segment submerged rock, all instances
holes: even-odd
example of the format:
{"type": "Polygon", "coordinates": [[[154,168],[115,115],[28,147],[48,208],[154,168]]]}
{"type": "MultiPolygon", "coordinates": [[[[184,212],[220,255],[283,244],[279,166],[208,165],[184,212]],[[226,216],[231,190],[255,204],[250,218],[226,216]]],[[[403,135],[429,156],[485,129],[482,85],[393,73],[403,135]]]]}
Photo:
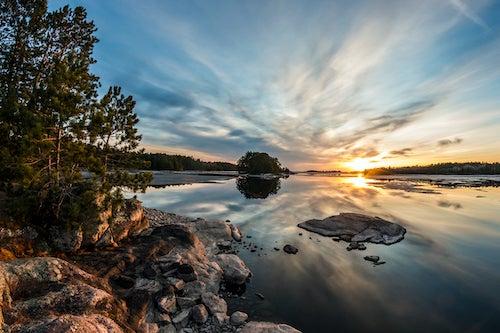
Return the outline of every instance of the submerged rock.
{"type": "Polygon", "coordinates": [[[406,232],[405,228],[398,224],[390,222],[378,217],[373,217],[361,214],[353,213],[341,213],[338,215],[329,217],[322,220],[312,219],[298,224],[299,227],[325,236],[335,236],[343,239],[349,239],[350,242],[363,242],[380,243],[388,245],[396,243],[402,240],[406,232]]]}
{"type": "Polygon", "coordinates": [[[290,254],[294,254],[298,253],[298,249],[295,247],[291,245],[288,244],[283,247],[283,251],[290,254]]]}

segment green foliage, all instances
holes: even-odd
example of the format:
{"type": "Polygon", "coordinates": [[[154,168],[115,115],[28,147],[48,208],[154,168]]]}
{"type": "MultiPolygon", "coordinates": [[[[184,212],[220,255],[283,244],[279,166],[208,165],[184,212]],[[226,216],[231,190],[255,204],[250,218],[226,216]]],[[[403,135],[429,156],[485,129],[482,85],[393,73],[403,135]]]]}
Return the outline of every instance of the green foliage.
{"type": "Polygon", "coordinates": [[[491,163],[469,162],[467,163],[445,163],[433,164],[425,166],[416,166],[377,168],[365,170],[364,174],[368,176],[377,175],[411,174],[448,174],[465,175],[496,174],[500,174],[500,163],[491,163]]]}
{"type": "Polygon", "coordinates": [[[96,62],[92,55],[94,46],[98,41],[94,35],[96,28],[93,22],[88,20],[84,7],[71,8],[67,6],[53,12],[47,12],[47,0],[1,0],[0,5],[0,167],[0,190],[7,193],[11,215],[26,222],[79,223],[87,217],[93,219],[98,212],[112,204],[113,200],[107,200],[116,186],[128,187],[134,190],[144,190],[152,175],[142,173],[130,174],[125,170],[148,166],[142,161],[131,157],[138,146],[141,136],[137,134],[136,126],[139,120],[133,110],[135,103],[131,96],[123,96],[119,87],[112,87],[103,98],[97,101],[98,78],[90,72],[90,66],[96,62]],[[81,170],[89,170],[92,175],[89,179],[82,176],[81,170]]]}
{"type": "Polygon", "coordinates": [[[160,153],[149,153],[147,154],[139,154],[138,157],[142,160],[146,161],[150,163],[149,170],[173,170],[180,171],[187,170],[210,171],[236,171],[238,167],[234,164],[226,162],[206,162],[186,156],[178,155],[171,155],[160,153]]]}
{"type": "Polygon", "coordinates": [[[266,153],[258,152],[253,152],[249,151],[243,156],[238,160],[238,171],[241,173],[257,174],[268,173],[273,173],[275,174],[283,172],[289,169],[283,169],[278,159],[270,156],[266,153]]]}

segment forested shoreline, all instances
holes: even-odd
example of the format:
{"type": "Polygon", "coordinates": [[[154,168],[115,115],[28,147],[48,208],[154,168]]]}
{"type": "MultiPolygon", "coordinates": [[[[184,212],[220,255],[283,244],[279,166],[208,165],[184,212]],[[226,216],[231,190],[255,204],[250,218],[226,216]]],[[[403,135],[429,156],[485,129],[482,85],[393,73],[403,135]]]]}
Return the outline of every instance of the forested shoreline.
{"type": "Polygon", "coordinates": [[[500,174],[500,162],[491,163],[475,162],[459,163],[453,162],[455,163],[441,163],[422,166],[418,165],[416,166],[394,167],[388,167],[368,169],[363,172],[365,176],[385,175],[406,174],[434,174],[457,175],[493,175],[500,174]]]}
{"type": "Polygon", "coordinates": [[[194,157],[179,155],[173,155],[162,153],[141,153],[136,155],[139,159],[149,163],[148,170],[162,171],[163,170],[182,171],[186,170],[209,171],[237,171],[237,165],[229,162],[206,162],[199,159],[195,159],[194,157]]]}

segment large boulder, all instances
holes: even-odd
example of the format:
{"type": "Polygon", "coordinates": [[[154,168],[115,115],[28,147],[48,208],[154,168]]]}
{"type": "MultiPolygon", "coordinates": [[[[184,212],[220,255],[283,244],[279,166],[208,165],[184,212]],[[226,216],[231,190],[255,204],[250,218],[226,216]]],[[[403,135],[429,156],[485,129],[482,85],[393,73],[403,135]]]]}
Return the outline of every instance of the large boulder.
{"type": "Polygon", "coordinates": [[[251,272],[242,260],[237,256],[233,254],[220,254],[215,256],[215,260],[222,270],[224,279],[227,283],[240,285],[245,283],[250,276],[251,276],[251,272]]]}
{"type": "Polygon", "coordinates": [[[406,229],[398,224],[390,222],[378,217],[373,217],[361,214],[353,213],[341,213],[338,215],[329,217],[322,220],[313,219],[297,224],[301,228],[326,236],[348,237],[353,242],[361,242],[382,243],[388,245],[401,241],[404,237],[406,229]]]}
{"type": "Polygon", "coordinates": [[[277,324],[266,322],[257,322],[251,321],[244,326],[240,332],[241,333],[300,333],[302,332],[288,325],[282,324],[277,324]]]}
{"type": "Polygon", "coordinates": [[[10,327],[12,332],[40,331],[47,332],[71,331],[80,332],[122,332],[121,326],[125,323],[126,311],[121,301],[111,295],[107,286],[102,280],[61,259],[46,257],[14,260],[9,262],[0,262],[0,319],[3,327],[10,327]],[[81,323],[77,326],[71,323],[81,323]],[[123,324],[118,325],[117,320],[123,324]]]}

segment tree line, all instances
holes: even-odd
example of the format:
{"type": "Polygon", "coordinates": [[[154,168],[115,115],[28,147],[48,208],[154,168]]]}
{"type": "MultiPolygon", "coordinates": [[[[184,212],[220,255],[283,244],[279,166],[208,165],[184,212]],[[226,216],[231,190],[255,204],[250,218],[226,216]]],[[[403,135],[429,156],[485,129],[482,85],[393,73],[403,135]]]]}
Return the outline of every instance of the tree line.
{"type": "Polygon", "coordinates": [[[383,175],[406,174],[444,174],[467,175],[478,175],[483,174],[485,175],[500,174],[500,163],[466,162],[468,163],[441,163],[422,166],[388,167],[368,169],[364,171],[364,174],[368,176],[373,175],[383,175]]]}
{"type": "Polygon", "coordinates": [[[128,174],[128,168],[142,168],[146,166],[143,160],[131,158],[141,139],[136,127],[139,120],[134,111],[135,102],[132,97],[123,95],[120,87],[109,87],[103,97],[98,97],[99,78],[90,72],[90,66],[97,61],[92,57],[94,46],[99,40],[95,37],[96,28],[94,22],[87,19],[86,10],[82,7],[71,8],[67,6],[49,13],[46,0],[1,0],[0,8],[0,191],[5,193],[8,201],[2,205],[9,209],[9,214],[21,221],[44,223],[78,223],[92,212],[96,215],[114,202],[120,201],[122,197],[117,188],[123,186],[136,190],[144,190],[152,175],[146,173],[128,174]],[[90,172],[91,177],[82,177],[82,170],[90,172]]]}
{"type": "Polygon", "coordinates": [[[168,170],[181,171],[186,170],[209,171],[237,171],[237,165],[227,162],[207,162],[187,156],[177,155],[172,155],[161,153],[140,153],[137,158],[149,163],[148,170],[168,170]]]}

